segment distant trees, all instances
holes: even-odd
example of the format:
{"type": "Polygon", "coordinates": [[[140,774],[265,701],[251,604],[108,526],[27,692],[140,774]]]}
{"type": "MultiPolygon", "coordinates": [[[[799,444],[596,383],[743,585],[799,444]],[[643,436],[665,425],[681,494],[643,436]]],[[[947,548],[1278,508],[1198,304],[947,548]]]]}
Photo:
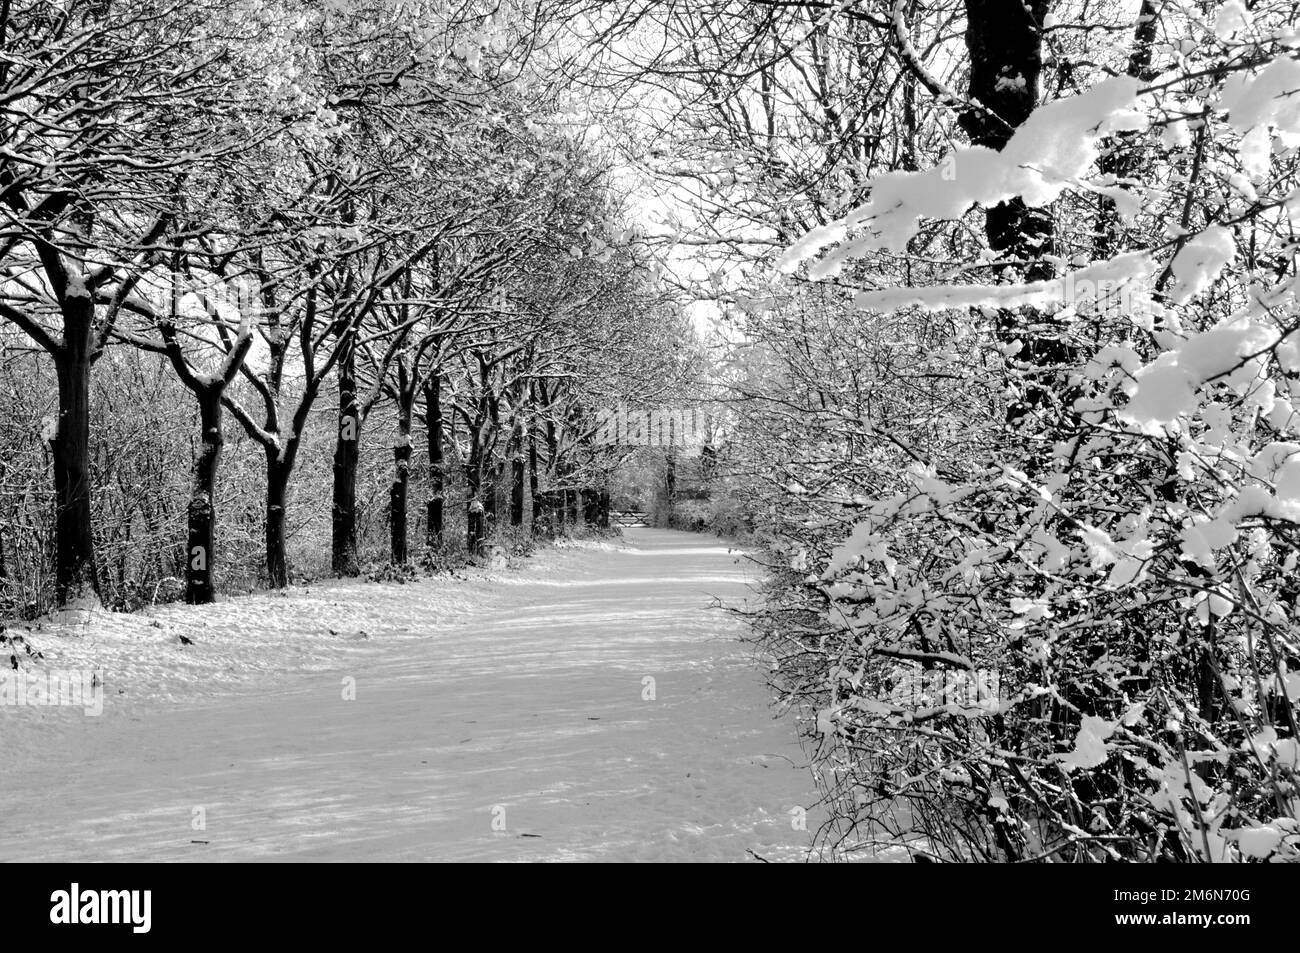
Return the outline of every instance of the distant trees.
{"type": "MultiPolygon", "coordinates": [[[[532,95],[509,82],[528,70],[542,15],[507,4],[490,13],[377,0],[304,10],[285,4],[135,3],[128,8],[93,0],[57,5],[16,0],[0,9],[1,202],[6,212],[0,231],[0,345],[43,352],[57,404],[43,431],[50,452],[53,586],[47,606],[93,599],[107,576],[97,561],[99,471],[91,370],[111,348],[135,348],[175,376],[177,406],[195,415],[185,525],[150,541],[166,554],[147,572],[143,552],[123,551],[122,574],[139,571],[136,595],[113,592],[112,601],[158,598],[172,565],[183,574],[186,600],[209,603],[222,587],[222,501],[235,502],[233,533],[249,529],[248,499],[261,495],[262,577],[274,587],[290,581],[291,498],[304,452],[316,459],[326,441],[317,410],[323,396],[335,393],[329,516],[331,569],[350,576],[362,567],[359,486],[369,467],[392,475],[385,507],[391,561],[407,562],[408,485],[416,472],[428,476],[427,543],[441,545],[450,456],[464,480],[471,552],[481,550],[490,531],[505,453],[520,457],[535,374],[531,356],[600,348],[578,329],[593,291],[582,275],[600,273],[607,301],[628,303],[619,319],[637,327],[664,319],[664,310],[635,311],[646,275],[634,246],[611,241],[620,230],[608,173],[593,162],[588,144],[551,119],[558,107],[544,84],[532,95]],[[376,410],[396,432],[391,459],[375,468],[362,437],[376,410]],[[219,466],[231,444],[224,412],[235,418],[238,483],[223,493],[219,466]],[[427,465],[413,451],[420,402],[428,428],[427,465]],[[533,295],[532,275],[565,273],[570,286],[552,279],[544,298],[533,295]],[[260,490],[250,484],[249,447],[262,454],[260,490]],[[588,234],[606,235],[599,254],[584,256],[588,234]]],[[[6,542],[29,530],[18,524],[0,531],[0,566],[6,542]]],[[[33,554],[24,564],[39,575],[45,557],[33,554]]],[[[589,379],[604,372],[594,360],[582,369],[589,379]]],[[[570,370],[569,388],[587,384],[570,370]]]]}

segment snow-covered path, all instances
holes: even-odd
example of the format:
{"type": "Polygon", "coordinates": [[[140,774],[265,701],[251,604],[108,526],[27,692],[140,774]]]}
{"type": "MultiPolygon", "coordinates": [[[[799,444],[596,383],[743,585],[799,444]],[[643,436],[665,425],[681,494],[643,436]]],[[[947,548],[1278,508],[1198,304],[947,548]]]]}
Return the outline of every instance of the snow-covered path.
{"type": "Polygon", "coordinates": [[[34,636],[50,668],[91,662],[104,665],[109,689],[100,718],[65,708],[0,708],[0,798],[5,810],[0,860],[634,860],[697,860],[802,859],[817,817],[799,831],[789,812],[816,799],[792,720],[772,718],[762,672],[737,640],[744,624],[708,605],[714,595],[734,604],[747,597],[747,568],[716,539],[666,531],[631,530],[624,544],[596,544],[544,552],[520,571],[456,581],[428,579],[407,586],[341,583],[233,600],[205,610],[165,606],[149,616],[93,620],[79,640],[34,636]],[[137,661],[165,649],[191,677],[178,683],[174,665],[137,661]],[[127,633],[98,630],[125,618],[132,619],[127,633]],[[345,680],[355,680],[355,700],[345,700],[345,680]],[[196,644],[178,647],[186,631],[196,644]]]}

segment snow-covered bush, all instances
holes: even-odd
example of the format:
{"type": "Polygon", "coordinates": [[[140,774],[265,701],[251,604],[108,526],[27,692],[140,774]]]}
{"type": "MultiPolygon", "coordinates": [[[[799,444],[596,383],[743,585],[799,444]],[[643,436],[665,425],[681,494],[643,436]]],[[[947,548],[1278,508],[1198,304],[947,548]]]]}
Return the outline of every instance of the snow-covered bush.
{"type": "Polygon", "coordinates": [[[774,572],[763,630],[780,657],[775,680],[807,713],[836,820],[824,836],[856,850],[891,842],[940,858],[1091,860],[1300,860],[1300,634],[1295,567],[1300,556],[1300,341],[1292,215],[1300,209],[1300,42],[1282,8],[1235,7],[1238,19],[1207,21],[1192,7],[1167,8],[1149,45],[1156,67],[1105,78],[1033,111],[1001,149],[958,146],[929,169],[890,172],[870,182],[867,201],[790,246],[781,267],[837,286],[776,283],[764,293],[775,305],[748,318],[737,388],[757,474],[746,504],[762,525],[774,572]],[[1003,249],[981,248],[969,213],[1012,203],[1046,216],[1003,249]]]}

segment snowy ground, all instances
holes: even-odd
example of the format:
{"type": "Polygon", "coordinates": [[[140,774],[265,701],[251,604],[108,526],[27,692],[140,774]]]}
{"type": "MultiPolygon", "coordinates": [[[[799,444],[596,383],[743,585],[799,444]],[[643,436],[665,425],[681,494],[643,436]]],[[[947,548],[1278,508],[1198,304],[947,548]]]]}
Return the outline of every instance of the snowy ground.
{"type": "Polygon", "coordinates": [[[796,829],[790,812],[816,799],[792,721],[773,719],[761,670],[736,638],[743,623],[709,606],[713,595],[735,604],[748,596],[746,566],[717,539],[664,531],[631,529],[624,544],[586,544],[542,552],[518,571],[399,584],[334,583],[239,599],[201,609],[172,605],[134,616],[96,615],[79,626],[33,630],[28,636],[46,655],[32,669],[101,668],[106,689],[101,717],[65,707],[0,707],[0,799],[5,811],[0,860],[708,860],[802,860],[819,817],[810,810],[806,831],[796,829]],[[355,680],[355,701],[343,698],[348,680],[355,680]]]}

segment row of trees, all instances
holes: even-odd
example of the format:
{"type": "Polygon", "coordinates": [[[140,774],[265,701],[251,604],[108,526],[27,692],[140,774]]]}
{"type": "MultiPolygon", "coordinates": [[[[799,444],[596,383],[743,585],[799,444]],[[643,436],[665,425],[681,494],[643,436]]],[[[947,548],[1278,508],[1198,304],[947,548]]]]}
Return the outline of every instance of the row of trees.
{"type": "MultiPolygon", "coordinates": [[[[173,448],[190,468],[183,561],[186,599],[208,603],[221,585],[218,522],[223,451],[233,417],[243,446],[261,451],[264,578],[272,587],[288,584],[292,493],[303,448],[332,429],[331,566],[340,574],[360,571],[358,478],[368,465],[388,468],[389,557],[399,565],[410,560],[408,500],[417,439],[427,450],[426,544],[442,546],[449,477],[463,476],[466,548],[481,553],[494,523],[498,491],[509,486],[510,526],[523,526],[526,509],[537,532],[574,517],[580,489],[596,495],[612,460],[589,439],[600,402],[671,378],[687,340],[679,315],[651,278],[646,246],[629,229],[602,150],[532,66],[541,21],[526,7],[375,2],[343,3],[70,0],[63,4],[18,0],[0,9],[0,206],[0,320],[12,406],[19,422],[52,390],[38,453],[6,460],[7,538],[20,539],[41,520],[31,472],[50,469],[53,524],[52,556],[54,605],[97,599],[109,573],[97,561],[96,532],[108,533],[103,463],[131,453],[105,417],[133,414],[127,368],[171,369],[163,400],[189,404],[160,426],[192,425],[190,444],[173,448]],[[390,447],[370,448],[370,426],[380,418],[396,433],[390,447]]],[[[142,494],[164,510],[163,481],[142,494]]]]}
{"type": "Polygon", "coordinates": [[[687,235],[708,257],[693,278],[729,317],[722,338],[738,424],[724,459],[773,572],[769,608],[754,621],[779,659],[777,686],[806,719],[833,814],[826,842],[853,851],[892,845],[940,859],[1075,860],[1294,860],[1300,857],[1296,488],[1294,213],[1300,131],[1293,3],[872,2],[858,4],[723,2],[687,7],[648,1],[592,21],[607,51],[638,50],[624,78],[671,91],[674,122],[660,122],[644,170],[679,189],[698,213],[687,235]]]}

